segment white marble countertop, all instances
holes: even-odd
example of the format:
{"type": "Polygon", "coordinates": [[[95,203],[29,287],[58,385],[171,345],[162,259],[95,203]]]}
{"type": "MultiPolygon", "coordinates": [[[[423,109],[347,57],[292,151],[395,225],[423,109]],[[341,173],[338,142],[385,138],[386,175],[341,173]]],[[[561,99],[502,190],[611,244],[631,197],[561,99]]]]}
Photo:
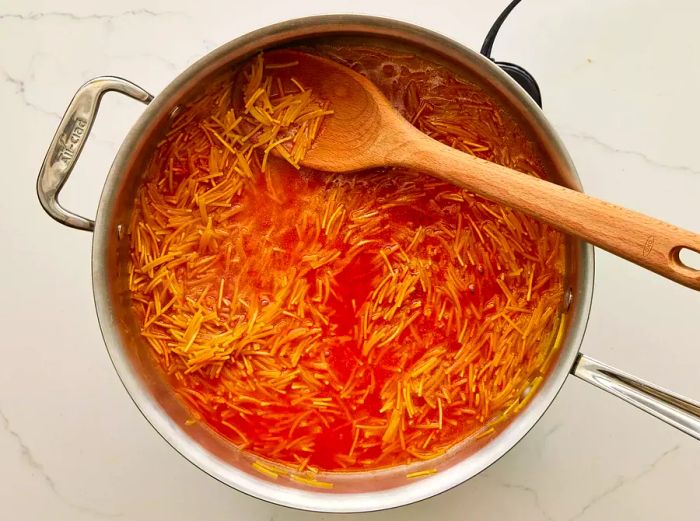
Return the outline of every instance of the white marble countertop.
{"type": "MultiPolygon", "coordinates": [[[[36,175],[57,123],[77,87],[93,75],[121,75],[156,93],[197,58],[234,37],[276,21],[310,14],[353,12],[382,15],[420,24],[476,48],[506,1],[466,0],[423,2],[405,0],[203,1],[0,0],[0,95],[2,170],[0,177],[0,235],[3,239],[0,314],[0,518],[11,520],[95,520],[108,517],[135,520],[276,520],[327,519],[332,517],[293,511],[249,498],[213,480],[177,455],[142,418],[119,382],[102,343],[93,306],[90,275],[91,235],[57,225],[41,211],[34,190],[36,175]]],[[[700,161],[697,124],[700,119],[700,36],[697,31],[700,6],[695,0],[618,0],[614,2],[524,0],[507,22],[495,46],[494,57],[523,65],[533,73],[542,87],[545,112],[565,140],[588,192],[695,230],[700,230],[700,161]]],[[[698,520],[700,483],[700,444],[670,427],[571,377],[553,406],[525,439],[499,462],[469,482],[436,498],[389,512],[359,515],[355,519],[528,520],[698,520]]],[[[700,296],[598,250],[593,311],[583,349],[588,354],[690,396],[700,399],[700,296]]],[[[108,96],[79,167],[62,195],[65,206],[85,215],[93,216],[105,174],[123,136],[142,110],[140,104],[108,96]]]]}

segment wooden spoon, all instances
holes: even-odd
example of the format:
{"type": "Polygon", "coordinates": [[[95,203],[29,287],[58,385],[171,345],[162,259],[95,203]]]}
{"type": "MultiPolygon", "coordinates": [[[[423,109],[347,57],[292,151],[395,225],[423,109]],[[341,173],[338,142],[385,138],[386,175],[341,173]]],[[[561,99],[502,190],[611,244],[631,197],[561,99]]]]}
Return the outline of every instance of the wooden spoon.
{"type": "Polygon", "coordinates": [[[316,139],[301,162],[304,166],[328,172],[349,172],[384,166],[395,166],[428,173],[490,199],[526,213],[559,230],[576,236],[687,287],[700,291],[700,271],[684,264],[678,254],[685,248],[700,254],[700,235],[648,216],[461,152],[430,138],[414,127],[399,114],[373,83],[349,68],[325,58],[293,50],[278,50],[266,54],[266,63],[300,62],[292,71],[293,76],[317,97],[330,103],[334,115],[326,117],[316,139]]]}

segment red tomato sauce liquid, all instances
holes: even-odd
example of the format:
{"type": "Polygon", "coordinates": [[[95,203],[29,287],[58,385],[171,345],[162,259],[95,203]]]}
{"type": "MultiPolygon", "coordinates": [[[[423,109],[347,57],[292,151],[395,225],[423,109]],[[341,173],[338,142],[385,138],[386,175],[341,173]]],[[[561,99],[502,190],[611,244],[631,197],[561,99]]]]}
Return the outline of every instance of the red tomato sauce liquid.
{"type": "MultiPolygon", "coordinates": [[[[523,390],[534,383],[550,358],[564,279],[564,240],[559,233],[527,217],[421,173],[384,169],[341,175],[296,169],[280,159],[270,158],[268,175],[257,169],[235,195],[205,209],[210,225],[204,220],[180,232],[177,219],[200,213],[198,199],[183,196],[182,182],[197,176],[200,190],[216,188],[218,153],[225,157],[225,146],[202,137],[199,122],[209,117],[206,96],[194,108],[203,114],[171,135],[155,157],[132,227],[134,309],[156,357],[195,416],[240,447],[270,461],[302,469],[361,470],[397,465],[438,456],[463,439],[490,434],[526,401],[523,390]],[[160,254],[194,249],[194,254],[162,277],[181,289],[175,292],[153,282],[162,267],[139,271],[139,222],[149,226],[160,254]],[[201,364],[191,352],[211,344],[217,356],[201,364]],[[199,317],[187,308],[201,310],[202,324],[189,347],[186,341],[199,317]],[[163,305],[172,299],[175,303],[163,313],[163,305]]],[[[538,147],[492,96],[468,79],[457,79],[450,71],[417,57],[397,56],[380,49],[324,48],[315,50],[354,68],[372,79],[409,121],[431,136],[461,150],[539,176],[545,176],[538,147]]],[[[223,111],[212,103],[212,114],[223,111]]]]}

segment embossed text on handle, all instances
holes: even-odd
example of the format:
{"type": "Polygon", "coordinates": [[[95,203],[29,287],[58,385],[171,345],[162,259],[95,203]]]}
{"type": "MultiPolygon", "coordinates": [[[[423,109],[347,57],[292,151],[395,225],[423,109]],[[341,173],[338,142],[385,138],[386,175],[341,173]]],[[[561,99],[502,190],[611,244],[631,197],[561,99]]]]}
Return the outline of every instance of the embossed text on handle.
{"type": "Polygon", "coordinates": [[[80,149],[80,145],[86,135],[86,128],[88,124],[88,121],[80,117],[76,117],[71,130],[67,136],[63,138],[60,144],[61,146],[57,155],[57,160],[62,162],[66,165],[68,165],[75,159],[76,151],[80,149]]]}

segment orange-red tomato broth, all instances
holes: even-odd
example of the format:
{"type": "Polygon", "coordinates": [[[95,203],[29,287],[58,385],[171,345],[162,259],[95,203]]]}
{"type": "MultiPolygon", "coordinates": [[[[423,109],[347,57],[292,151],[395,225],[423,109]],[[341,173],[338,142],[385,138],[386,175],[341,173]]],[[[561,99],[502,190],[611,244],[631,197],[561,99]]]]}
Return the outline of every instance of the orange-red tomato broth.
{"type": "MultiPolygon", "coordinates": [[[[385,169],[342,175],[296,169],[294,157],[278,158],[272,151],[313,138],[329,111],[294,83],[294,63],[283,70],[266,68],[261,57],[209,86],[200,98],[181,109],[155,154],[139,193],[131,227],[130,290],[143,336],[193,414],[240,447],[271,461],[302,469],[359,470],[391,466],[435,457],[465,438],[489,435],[528,400],[525,390],[536,388],[552,355],[562,291],[565,251],[561,234],[528,217],[421,173],[385,169]]],[[[321,48],[316,50],[367,74],[409,121],[431,136],[461,150],[539,176],[545,175],[537,146],[494,97],[479,86],[419,57],[398,55],[374,48],[321,48]]]]}

